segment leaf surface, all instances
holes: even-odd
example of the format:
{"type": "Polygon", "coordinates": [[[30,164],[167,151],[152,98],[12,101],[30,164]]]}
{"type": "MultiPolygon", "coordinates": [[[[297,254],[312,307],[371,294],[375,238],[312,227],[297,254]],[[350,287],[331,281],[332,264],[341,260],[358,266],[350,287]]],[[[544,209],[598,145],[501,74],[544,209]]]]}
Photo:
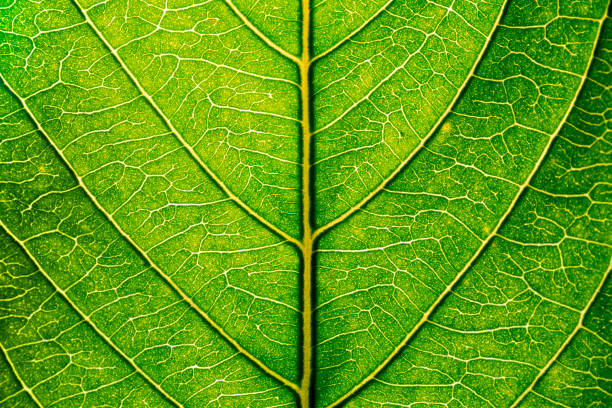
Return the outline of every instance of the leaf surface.
{"type": "Polygon", "coordinates": [[[581,407],[610,405],[609,273],[612,253],[610,217],[610,127],[612,26],[606,1],[378,1],[116,0],[16,1],[0,4],[0,330],[0,406],[49,407],[257,407],[314,406],[581,407]]]}

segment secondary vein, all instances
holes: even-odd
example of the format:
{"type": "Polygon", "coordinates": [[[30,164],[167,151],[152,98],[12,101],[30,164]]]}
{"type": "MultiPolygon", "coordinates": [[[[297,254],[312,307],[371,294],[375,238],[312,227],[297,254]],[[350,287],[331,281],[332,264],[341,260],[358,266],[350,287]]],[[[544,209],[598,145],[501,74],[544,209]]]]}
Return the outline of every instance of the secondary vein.
{"type": "Polygon", "coordinates": [[[349,34],[345,37],[337,42],[326,50],[312,58],[312,62],[322,58],[331,53],[337,49],[356,35],[373,21],[381,14],[391,6],[391,4],[395,2],[395,0],[388,0],[385,4],[380,7],[375,13],[366,20],[359,26],[349,34]]]}
{"type": "MultiPolygon", "coordinates": [[[[33,392],[33,390],[28,387],[21,377],[9,356],[7,351],[4,348],[4,346],[0,345],[0,349],[9,366],[15,377],[23,389],[37,406],[41,408],[45,408],[38,399],[33,392]]],[[[5,401],[7,400],[2,400],[5,401]]]]}
{"type": "Polygon", "coordinates": [[[147,252],[140,248],[136,243],[121,227],[114,218],[107,213],[104,208],[83,182],[82,178],[70,164],[64,154],[46,132],[38,120],[28,106],[10,86],[3,76],[0,73],[0,79],[5,85],[9,91],[17,97],[35,125],[64,163],[81,188],[91,201],[96,209],[110,222],[117,231],[130,245],[176,293],[208,323],[212,328],[216,332],[236,349],[248,358],[252,363],[272,377],[294,390],[298,389],[297,385],[282,376],[270,368],[260,360],[244,348],[232,337],[189,297],[150,257],[147,252]]]}
{"type": "Polygon", "coordinates": [[[578,322],[573,330],[559,348],[555,354],[551,357],[547,363],[539,372],[527,388],[519,396],[509,408],[516,408],[530,392],[532,392],[535,386],[548,371],[566,349],[581,329],[589,330],[584,325],[584,320],[588,312],[591,308],[597,297],[601,291],[609,275],[611,267],[609,266],[607,271],[604,275],[589,301],[585,307],[580,313],[580,316],[578,322]]]}
{"type": "Polygon", "coordinates": [[[287,51],[274,42],[262,32],[252,23],[248,19],[240,10],[237,6],[235,6],[232,0],[224,0],[225,2],[247,27],[259,38],[267,45],[285,57],[289,59],[299,65],[302,60],[287,51]]]}
{"type": "MultiPolygon", "coordinates": [[[[446,297],[457,285],[487,247],[493,238],[496,237],[498,232],[512,212],[516,204],[530,184],[532,179],[535,175],[547,156],[553,142],[565,123],[574,107],[583,86],[586,80],[594,55],[597,45],[597,40],[592,48],[589,63],[584,73],[581,77],[581,81],[572,100],[559,124],[549,139],[533,169],[521,185],[517,193],[505,212],[489,235],[483,240],[480,246],[462,269],[445,289],[430,306],[421,318],[404,338],[384,360],[366,377],[345,394],[332,403],[326,408],[332,408],[336,407],[351,397],[379,374],[410,341],[419,331],[424,324],[429,321],[429,318],[446,297]]],[[[599,21],[599,25],[596,38],[599,38],[605,16],[599,21]]],[[[502,13],[501,11],[498,22],[502,13]]]]}
{"type": "MultiPolygon", "coordinates": [[[[165,398],[176,406],[181,408],[184,406],[180,403],[169,394],[146,373],[135,363],[134,359],[130,357],[126,354],[118,347],[102,332],[84,312],[80,310],[72,300],[68,296],[65,291],[56,284],[45,271],[42,266],[21,240],[0,220],[0,226],[25,253],[39,270],[41,273],[54,289],[89,326],[116,352],[137,372],[161,394],[165,398]]],[[[33,396],[32,392],[29,393],[33,396]]],[[[26,388],[24,383],[24,388],[26,388]]]]}
{"type": "Polygon", "coordinates": [[[139,81],[119,55],[117,51],[106,39],[90,18],[86,11],[82,9],[75,0],[72,0],[76,7],[81,13],[85,20],[115,59],[120,65],[123,70],[142,95],[152,107],[179,141],[189,154],[212,180],[218,185],[221,190],[239,206],[254,218],[273,232],[300,248],[301,242],[276,226],[262,216],[243,201],[227,187],[223,181],[207,166],[196,152],[182,136],[162,110],[144,88],[139,81]]]}
{"type": "Polygon", "coordinates": [[[380,184],[360,201],[338,217],[326,224],[318,228],[313,234],[315,239],[336,225],[347,219],[353,214],[362,208],[383,190],[416,156],[424,147],[442,125],[460,98],[463,91],[471,79],[485,54],[504,13],[509,0],[505,0],[489,35],[486,39],[481,50],[465,80],[456,93],[446,110],[426,135],[421,140],[417,146],[412,151],[395,169],[392,173],[387,176],[380,184]]]}

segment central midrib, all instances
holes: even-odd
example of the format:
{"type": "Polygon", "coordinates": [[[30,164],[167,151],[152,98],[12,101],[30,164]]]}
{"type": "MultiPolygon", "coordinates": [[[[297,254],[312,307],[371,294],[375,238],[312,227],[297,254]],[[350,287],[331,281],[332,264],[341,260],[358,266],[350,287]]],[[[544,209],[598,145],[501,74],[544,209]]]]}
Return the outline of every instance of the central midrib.
{"type": "Polygon", "coordinates": [[[310,55],[310,37],[311,33],[310,18],[311,11],[310,0],[302,0],[302,23],[301,27],[302,37],[302,55],[299,63],[300,73],[301,105],[302,140],[302,217],[303,239],[301,249],[303,261],[302,282],[302,301],[303,305],[302,316],[302,376],[299,393],[300,404],[302,408],[311,406],[312,397],[311,392],[313,353],[312,355],[313,335],[312,325],[313,243],[313,235],[311,215],[312,210],[311,195],[311,140],[312,132],[310,74],[310,70],[312,62],[310,55]]]}

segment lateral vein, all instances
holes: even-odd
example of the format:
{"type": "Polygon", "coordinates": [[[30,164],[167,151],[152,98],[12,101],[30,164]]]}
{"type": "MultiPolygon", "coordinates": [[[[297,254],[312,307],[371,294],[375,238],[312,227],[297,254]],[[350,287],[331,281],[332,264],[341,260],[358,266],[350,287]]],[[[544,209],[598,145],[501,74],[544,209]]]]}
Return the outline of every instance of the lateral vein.
{"type": "MultiPolygon", "coordinates": [[[[446,297],[455,287],[488,246],[491,241],[497,234],[501,227],[512,212],[517,203],[529,185],[545,159],[556,137],[562,128],[574,107],[589,72],[598,41],[595,41],[592,48],[588,65],[583,75],[575,94],[558,126],[551,135],[539,158],[534,167],[526,179],[521,185],[517,193],[507,209],[494,228],[462,269],[430,306],[421,318],[404,338],[394,349],[373,371],[350,390],[334,402],[327,406],[327,408],[332,408],[336,407],[351,397],[379,374],[410,341],[416,334],[446,297]]],[[[599,38],[605,16],[599,20],[599,25],[596,38],[599,38]]],[[[499,22],[502,12],[497,20],[499,22]]],[[[506,2],[502,10],[505,8],[506,2]]]]}
{"type": "Polygon", "coordinates": [[[373,190],[368,194],[359,202],[337,218],[318,228],[313,235],[313,239],[315,239],[331,228],[345,220],[362,208],[385,188],[416,156],[442,125],[460,98],[464,90],[470,81],[486,52],[500,22],[509,0],[505,0],[500,9],[499,13],[489,35],[486,39],[481,50],[464,81],[457,91],[454,97],[445,111],[440,117],[427,134],[422,138],[420,142],[406,158],[397,166],[395,170],[391,173],[373,190]]]}
{"type": "Polygon", "coordinates": [[[311,63],[313,63],[331,53],[337,49],[356,35],[367,26],[381,14],[388,9],[395,0],[388,0],[382,7],[369,18],[362,23],[362,24],[349,34],[326,50],[317,55],[313,57],[311,63]]]}
{"type": "Polygon", "coordinates": [[[548,371],[566,349],[581,329],[587,329],[584,325],[584,320],[604,285],[610,272],[611,268],[609,265],[607,272],[604,275],[589,301],[585,307],[580,313],[579,319],[575,327],[553,356],[549,360],[546,365],[542,368],[530,384],[519,396],[509,408],[516,408],[529,393],[532,392],[534,387],[548,371]]]}
{"type": "Polygon", "coordinates": [[[223,338],[249,359],[254,364],[269,375],[292,389],[297,390],[298,386],[273,370],[245,349],[218,324],[187,295],[150,257],[147,253],[139,247],[136,243],[106,211],[96,198],[89,190],[63,153],[45,131],[27,105],[10,86],[3,76],[0,73],[0,80],[3,81],[8,90],[18,98],[36,126],[62,160],[77,181],[79,185],[94,205],[114,227],[118,232],[146,261],[169,286],[186,302],[223,338]]]}
{"type": "Polygon", "coordinates": [[[13,373],[23,389],[28,395],[35,403],[39,408],[45,408],[38,399],[33,392],[25,383],[21,377],[9,356],[3,345],[0,344],[0,349],[10,368],[13,373]]]}
{"type": "Polygon", "coordinates": [[[240,207],[250,215],[273,232],[300,248],[301,242],[284,231],[270,222],[243,201],[227,187],[223,181],[209,168],[191,146],[187,142],[154,100],[147,92],[136,77],[122,59],[115,48],[109,43],[90,18],[86,11],[82,9],[75,0],[72,0],[76,7],[81,13],[85,20],[115,59],[142,95],[152,107],[191,156],[205,172],[222,190],[227,195],[240,207]]]}
{"type": "Polygon", "coordinates": [[[238,17],[253,33],[270,47],[280,54],[289,59],[295,63],[299,65],[301,61],[299,58],[285,50],[273,41],[262,32],[252,23],[250,21],[231,0],[223,0],[232,10],[238,17]]]}
{"type": "Polygon", "coordinates": [[[184,406],[180,403],[169,394],[136,364],[133,358],[130,357],[114,344],[111,339],[102,332],[97,326],[68,296],[65,291],[56,284],[50,277],[26,246],[4,223],[0,218],[0,226],[22,249],[43,275],[45,278],[80,317],[116,352],[126,361],[131,365],[133,369],[137,372],[161,394],[168,400],[178,407],[184,406]]]}

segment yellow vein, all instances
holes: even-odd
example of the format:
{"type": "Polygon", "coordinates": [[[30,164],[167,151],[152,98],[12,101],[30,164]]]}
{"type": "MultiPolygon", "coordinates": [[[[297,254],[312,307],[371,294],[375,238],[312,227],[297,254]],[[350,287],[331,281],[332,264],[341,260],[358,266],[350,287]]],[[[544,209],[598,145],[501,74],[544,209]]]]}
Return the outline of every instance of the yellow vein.
{"type": "Polygon", "coordinates": [[[578,323],[570,334],[557,351],[550,359],[544,367],[543,367],[530,384],[519,396],[509,408],[516,408],[522,401],[533,389],[540,380],[549,370],[553,364],[557,361],[560,356],[567,348],[571,342],[582,328],[584,328],[584,320],[588,312],[592,306],[603,287],[610,272],[610,265],[607,270],[591,298],[583,310],[581,311],[578,323]]]}
{"type": "MultiPolygon", "coordinates": [[[[23,389],[30,397],[35,403],[39,408],[45,408],[35,395],[31,389],[27,386],[21,377],[9,356],[8,353],[0,343],[0,349],[13,373],[14,373],[15,377],[20,384],[23,389]]],[[[17,393],[12,396],[18,395],[17,393]]],[[[7,400],[2,400],[5,401],[7,400]]]]}
{"type": "MultiPolygon", "coordinates": [[[[521,186],[509,206],[487,238],[483,240],[480,246],[466,264],[445,289],[430,306],[421,318],[404,338],[394,349],[368,376],[363,379],[349,391],[326,408],[332,408],[337,406],[352,396],[381,372],[416,334],[446,297],[459,282],[476,261],[490,242],[497,234],[499,230],[511,213],[525,190],[529,187],[530,182],[545,159],[552,144],[558,134],[569,116],[578,98],[587,77],[597,44],[597,41],[593,46],[589,60],[590,62],[581,78],[581,81],[571,102],[565,114],[557,127],[550,137],[535,166],[521,186]]],[[[600,33],[604,17],[600,21],[596,38],[599,38],[600,33]]]]}
{"type": "Polygon", "coordinates": [[[110,347],[129,363],[136,372],[137,372],[153,386],[156,390],[175,405],[182,408],[184,406],[176,400],[169,394],[136,364],[134,360],[122,351],[119,347],[115,345],[113,341],[101,331],[93,321],[83,312],[78,307],[68,296],[64,290],[55,283],[43,268],[26,246],[4,223],[0,218],[0,226],[22,249],[48,281],[53,287],[75,311],[98,335],[108,343],[110,347]]]}
{"type": "Polygon", "coordinates": [[[322,58],[331,53],[337,49],[346,42],[356,35],[387,9],[395,0],[388,0],[382,7],[369,18],[367,19],[358,27],[344,38],[339,41],[326,50],[317,55],[318,56],[313,57],[311,63],[313,63],[317,60],[322,58]]]}
{"type": "Polygon", "coordinates": [[[259,38],[270,47],[285,57],[289,59],[299,65],[302,62],[299,58],[285,50],[274,42],[262,32],[242,13],[238,7],[233,4],[232,0],[224,0],[224,1],[247,27],[259,38]]]}
{"type": "Polygon", "coordinates": [[[327,224],[317,229],[313,235],[313,239],[315,239],[326,231],[345,220],[360,209],[384,189],[413,159],[422,149],[430,138],[432,137],[450,114],[452,109],[460,98],[463,91],[466,87],[474,74],[488,47],[500,22],[505,9],[510,0],[505,0],[501,7],[493,26],[481,50],[464,81],[457,91],[454,97],[445,111],[431,129],[413,150],[396,168],[392,173],[388,176],[373,190],[358,203],[341,215],[327,224]]]}
{"type": "Polygon", "coordinates": [[[0,80],[2,80],[9,91],[19,98],[24,108],[40,132],[47,140],[54,150],[61,158],[65,164],[77,181],[79,185],[95,206],[115,228],[122,237],[144,258],[163,280],[175,290],[185,302],[204,318],[205,321],[220,335],[261,369],[272,377],[294,390],[298,390],[298,386],[274,371],[252,354],[245,349],[218,324],[191,299],[173,280],[168,277],[156,263],[151,259],[147,253],[139,247],[136,243],[104,209],[104,208],[89,190],[63,153],[45,131],[27,105],[10,86],[0,73],[0,80]]]}
{"type": "Polygon", "coordinates": [[[312,363],[313,358],[312,351],[313,343],[312,314],[313,242],[311,215],[312,208],[311,197],[311,181],[310,177],[311,165],[311,141],[312,137],[310,103],[310,34],[311,30],[310,23],[311,12],[310,7],[310,0],[302,0],[302,56],[299,64],[301,83],[302,144],[302,220],[303,236],[302,255],[303,259],[302,288],[302,300],[303,304],[302,323],[302,372],[301,387],[299,395],[302,408],[309,408],[311,399],[312,363]]]}
{"type": "Polygon", "coordinates": [[[228,188],[225,184],[203,161],[193,148],[186,141],[150,95],[147,92],[117,52],[101,33],[85,11],[73,0],[74,3],[85,19],[88,24],[107,48],[142,95],[157,113],[191,156],[205,172],[225,193],[244,210],[254,218],[278,235],[297,246],[301,246],[300,241],[285,232],[267,220],[244,202],[228,188]]]}

